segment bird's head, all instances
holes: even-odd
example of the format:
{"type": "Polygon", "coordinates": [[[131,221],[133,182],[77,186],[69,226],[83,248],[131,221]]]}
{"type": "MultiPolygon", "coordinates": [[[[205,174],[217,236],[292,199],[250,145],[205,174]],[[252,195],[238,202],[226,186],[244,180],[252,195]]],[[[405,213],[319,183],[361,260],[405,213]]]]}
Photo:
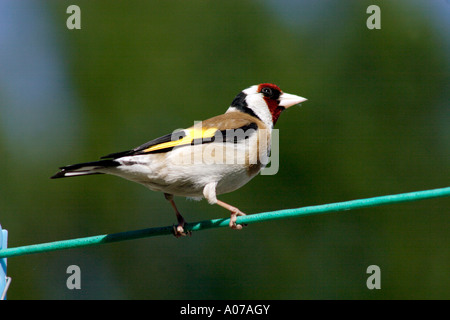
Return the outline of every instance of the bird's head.
{"type": "Polygon", "coordinates": [[[271,128],[275,125],[282,111],[294,105],[298,104],[307,100],[307,99],[296,95],[285,93],[275,84],[267,83],[263,83],[261,84],[252,86],[239,93],[232,102],[230,107],[227,112],[234,111],[239,111],[247,113],[258,118],[271,128]]]}

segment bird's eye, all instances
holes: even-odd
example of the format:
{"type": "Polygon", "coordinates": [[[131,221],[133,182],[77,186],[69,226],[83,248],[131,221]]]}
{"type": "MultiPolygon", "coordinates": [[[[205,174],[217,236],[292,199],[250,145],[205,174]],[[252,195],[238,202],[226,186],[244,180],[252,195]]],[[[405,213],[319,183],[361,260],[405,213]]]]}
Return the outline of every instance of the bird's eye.
{"type": "Polygon", "coordinates": [[[263,95],[267,97],[271,97],[273,94],[273,92],[271,88],[265,87],[260,91],[264,94],[263,95]]]}

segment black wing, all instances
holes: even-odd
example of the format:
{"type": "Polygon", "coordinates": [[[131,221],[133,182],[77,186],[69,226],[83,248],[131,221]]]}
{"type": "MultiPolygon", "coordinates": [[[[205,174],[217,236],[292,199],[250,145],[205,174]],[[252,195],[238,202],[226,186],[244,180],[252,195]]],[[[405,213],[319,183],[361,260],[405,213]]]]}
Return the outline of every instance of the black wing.
{"type": "MultiPolygon", "coordinates": [[[[155,139],[148,142],[131,150],[108,154],[108,155],[101,157],[101,159],[111,158],[114,159],[120,158],[120,157],[136,155],[148,153],[143,151],[151,147],[159,144],[166,143],[172,141],[176,138],[179,140],[185,137],[186,135],[184,131],[178,131],[171,134],[166,135],[155,139]]],[[[169,150],[162,149],[158,152],[166,152],[169,150]]]]}

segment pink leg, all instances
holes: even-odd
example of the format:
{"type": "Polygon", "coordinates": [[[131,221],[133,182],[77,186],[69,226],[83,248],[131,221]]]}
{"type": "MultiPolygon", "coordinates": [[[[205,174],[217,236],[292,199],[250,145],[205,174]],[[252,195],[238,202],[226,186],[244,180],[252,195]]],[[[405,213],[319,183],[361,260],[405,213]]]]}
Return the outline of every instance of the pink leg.
{"type": "Polygon", "coordinates": [[[239,224],[236,224],[236,220],[237,216],[243,216],[247,215],[239,210],[239,209],[224,202],[219,200],[217,200],[217,204],[230,211],[231,212],[230,221],[229,225],[231,229],[239,230],[242,229],[243,226],[239,224]]]}
{"type": "Polygon", "coordinates": [[[190,231],[185,232],[184,227],[185,223],[186,223],[184,219],[178,210],[173,199],[173,195],[164,193],[164,195],[166,199],[170,202],[172,206],[175,211],[178,223],[178,225],[174,226],[174,234],[176,238],[178,238],[182,236],[191,235],[190,231]]]}

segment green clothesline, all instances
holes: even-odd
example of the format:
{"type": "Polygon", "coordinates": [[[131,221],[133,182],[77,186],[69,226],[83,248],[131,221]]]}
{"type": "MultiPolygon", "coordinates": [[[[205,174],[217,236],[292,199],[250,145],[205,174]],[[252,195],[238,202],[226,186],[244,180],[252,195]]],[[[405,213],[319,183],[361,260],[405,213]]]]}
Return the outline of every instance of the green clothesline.
{"type": "MultiPolygon", "coordinates": [[[[433,198],[450,196],[450,187],[444,188],[376,197],[329,204],[282,210],[261,213],[238,217],[237,224],[249,224],[273,220],[312,215],[340,211],[364,208],[433,198]]],[[[173,226],[162,227],[152,228],[102,235],[38,244],[0,250],[0,258],[4,258],[60,250],[90,246],[148,237],[173,234],[173,226]]],[[[216,219],[190,223],[185,226],[185,230],[196,231],[213,228],[228,227],[229,219],[216,219]]]]}

